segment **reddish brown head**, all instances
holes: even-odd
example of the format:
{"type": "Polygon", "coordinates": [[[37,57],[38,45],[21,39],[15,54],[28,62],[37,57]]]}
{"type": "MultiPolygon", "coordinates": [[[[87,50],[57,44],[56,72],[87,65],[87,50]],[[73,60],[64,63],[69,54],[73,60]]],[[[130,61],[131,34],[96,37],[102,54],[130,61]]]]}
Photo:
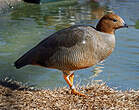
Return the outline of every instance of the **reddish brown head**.
{"type": "Polygon", "coordinates": [[[127,27],[128,27],[125,23],[123,19],[119,16],[114,14],[108,14],[104,16],[103,16],[98,23],[96,27],[97,30],[105,33],[114,34],[115,30],[120,28],[127,27]]]}

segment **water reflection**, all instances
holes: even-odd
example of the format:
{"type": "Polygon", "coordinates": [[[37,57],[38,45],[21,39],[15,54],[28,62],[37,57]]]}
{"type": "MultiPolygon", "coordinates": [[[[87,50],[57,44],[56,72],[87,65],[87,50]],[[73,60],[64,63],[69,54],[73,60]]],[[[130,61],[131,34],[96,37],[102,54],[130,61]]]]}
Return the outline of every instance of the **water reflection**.
{"type": "Polygon", "coordinates": [[[91,71],[93,72],[92,76],[89,77],[92,78],[96,77],[102,72],[104,71],[102,70],[104,67],[104,66],[103,62],[101,62],[95,66],[94,65],[94,69],[91,71]]]}
{"type": "Polygon", "coordinates": [[[139,20],[137,20],[135,26],[136,29],[139,29],[139,20]]]}
{"type": "Polygon", "coordinates": [[[99,3],[93,2],[91,2],[91,4],[86,3],[86,2],[83,4],[78,4],[77,1],[73,2],[74,1],[68,1],[68,5],[71,4],[69,5],[71,6],[66,6],[67,2],[64,2],[66,4],[63,4],[63,2],[57,2],[55,4],[54,2],[40,5],[25,4],[23,7],[18,9],[11,14],[12,21],[13,20],[22,20],[26,18],[31,18],[35,20],[38,25],[45,25],[49,28],[51,29],[52,28],[57,30],[62,29],[66,27],[68,27],[75,24],[94,24],[94,22],[92,20],[100,19],[105,13],[106,9],[107,10],[106,6],[101,7],[100,5],[99,7],[99,3]],[[62,5],[62,8],[61,6],[62,5]]]}

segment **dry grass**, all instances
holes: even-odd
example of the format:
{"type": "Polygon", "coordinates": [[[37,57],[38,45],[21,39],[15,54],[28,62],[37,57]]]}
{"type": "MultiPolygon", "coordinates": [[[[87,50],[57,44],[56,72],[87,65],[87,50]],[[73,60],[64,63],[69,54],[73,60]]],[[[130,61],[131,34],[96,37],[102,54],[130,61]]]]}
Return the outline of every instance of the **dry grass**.
{"type": "Polygon", "coordinates": [[[92,84],[86,87],[84,87],[80,88],[80,91],[84,93],[89,95],[88,97],[84,97],[76,96],[71,94],[69,89],[65,87],[61,88],[58,88],[54,90],[40,90],[28,89],[25,87],[19,87],[19,83],[17,83],[15,87],[13,82],[9,87],[8,83],[0,83],[0,109],[5,110],[139,110],[139,90],[137,91],[132,90],[126,91],[120,91],[110,88],[103,83],[101,84],[92,84]]]}

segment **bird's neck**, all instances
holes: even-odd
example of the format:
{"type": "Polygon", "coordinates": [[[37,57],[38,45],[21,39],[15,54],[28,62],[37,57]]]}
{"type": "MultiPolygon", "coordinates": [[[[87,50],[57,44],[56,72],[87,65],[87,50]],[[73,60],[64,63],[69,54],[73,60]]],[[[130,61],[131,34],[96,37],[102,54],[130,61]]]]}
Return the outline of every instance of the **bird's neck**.
{"type": "Polygon", "coordinates": [[[114,34],[113,35],[115,34],[115,28],[114,30],[111,26],[107,25],[104,24],[100,22],[100,23],[97,24],[96,29],[98,31],[110,34],[114,34]]]}

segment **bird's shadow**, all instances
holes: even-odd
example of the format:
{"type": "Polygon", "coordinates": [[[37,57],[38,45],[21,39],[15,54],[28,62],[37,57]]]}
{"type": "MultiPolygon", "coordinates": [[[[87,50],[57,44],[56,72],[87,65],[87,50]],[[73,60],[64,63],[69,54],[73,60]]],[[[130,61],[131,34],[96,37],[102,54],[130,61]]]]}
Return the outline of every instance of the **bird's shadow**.
{"type": "Polygon", "coordinates": [[[28,84],[24,84],[21,82],[20,82],[7,78],[4,79],[1,79],[0,81],[0,85],[4,87],[6,87],[12,90],[26,91],[24,90],[29,91],[38,91],[41,89],[35,88],[35,85],[28,84]]]}

